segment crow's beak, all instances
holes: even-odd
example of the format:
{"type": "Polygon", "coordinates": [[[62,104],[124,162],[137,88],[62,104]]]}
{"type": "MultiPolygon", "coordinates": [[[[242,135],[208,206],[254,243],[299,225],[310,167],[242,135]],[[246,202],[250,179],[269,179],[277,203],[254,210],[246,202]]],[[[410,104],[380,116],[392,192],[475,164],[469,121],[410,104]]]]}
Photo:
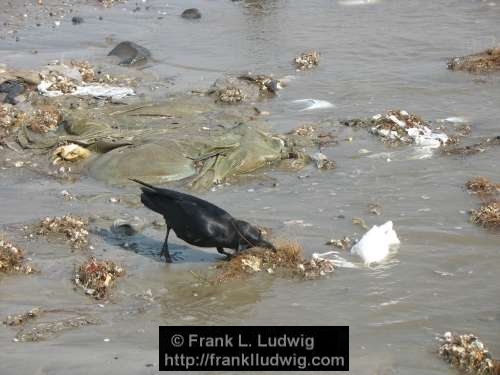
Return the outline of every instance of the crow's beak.
{"type": "Polygon", "coordinates": [[[262,239],[261,245],[262,247],[270,249],[274,251],[275,252],[277,251],[276,247],[271,243],[267,241],[263,240],[262,239]]]}

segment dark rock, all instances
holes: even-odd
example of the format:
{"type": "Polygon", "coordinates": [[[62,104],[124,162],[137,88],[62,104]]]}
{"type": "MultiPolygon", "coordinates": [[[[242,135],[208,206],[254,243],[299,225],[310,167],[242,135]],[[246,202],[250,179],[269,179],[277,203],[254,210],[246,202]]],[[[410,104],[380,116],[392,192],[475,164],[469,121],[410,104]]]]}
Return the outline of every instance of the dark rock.
{"type": "Polygon", "coordinates": [[[17,101],[16,102],[16,97],[24,92],[25,88],[21,83],[11,80],[7,80],[0,84],[0,93],[5,93],[7,94],[4,99],[3,102],[15,105],[17,101]]]}
{"type": "Polygon", "coordinates": [[[72,16],[72,23],[75,25],[80,24],[84,22],[84,19],[82,17],[78,16],[74,16],[73,18],[72,16]]]}
{"type": "Polygon", "coordinates": [[[186,9],[181,15],[182,18],[189,19],[200,19],[201,17],[201,12],[196,8],[189,8],[191,9],[186,9]]]}
{"type": "Polygon", "coordinates": [[[108,53],[108,56],[118,56],[121,60],[118,65],[126,65],[126,66],[144,63],[150,58],[151,54],[149,50],[133,42],[125,41],[120,43],[108,53]]]}

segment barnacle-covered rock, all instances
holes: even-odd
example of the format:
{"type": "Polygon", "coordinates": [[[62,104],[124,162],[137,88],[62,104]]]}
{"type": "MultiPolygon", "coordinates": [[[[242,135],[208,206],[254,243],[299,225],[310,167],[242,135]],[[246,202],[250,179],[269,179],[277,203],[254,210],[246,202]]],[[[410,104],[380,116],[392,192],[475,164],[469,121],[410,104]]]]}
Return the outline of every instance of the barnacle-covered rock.
{"type": "Polygon", "coordinates": [[[259,74],[248,73],[237,77],[241,80],[245,80],[254,84],[258,86],[261,94],[275,94],[278,90],[282,88],[280,80],[275,79],[271,76],[259,74]]]}
{"type": "Polygon", "coordinates": [[[316,51],[309,51],[311,52],[307,52],[303,53],[299,56],[294,59],[294,62],[298,70],[303,70],[310,69],[315,67],[319,64],[319,60],[320,54],[316,51]]]}
{"type": "Polygon", "coordinates": [[[472,73],[482,73],[500,70],[500,47],[495,48],[491,48],[479,53],[465,56],[452,58],[447,65],[449,70],[458,71],[466,71],[472,73]]]}
{"type": "Polygon", "coordinates": [[[216,101],[219,102],[229,104],[234,104],[242,102],[245,98],[245,96],[239,88],[233,87],[226,87],[228,88],[221,89],[217,91],[217,97],[216,101]]]}
{"type": "Polygon", "coordinates": [[[57,108],[50,106],[43,106],[35,111],[27,117],[26,121],[26,125],[33,131],[39,133],[46,133],[51,130],[57,129],[62,120],[62,114],[57,108]]]}
{"type": "Polygon", "coordinates": [[[36,232],[38,235],[47,236],[50,234],[63,235],[71,244],[72,248],[81,248],[87,246],[88,242],[88,232],[87,228],[88,224],[87,220],[71,215],[66,215],[62,217],[52,217],[54,218],[47,217],[38,224],[36,232]]]}
{"type": "Polygon", "coordinates": [[[0,103],[0,137],[9,135],[23,122],[26,117],[26,113],[21,111],[11,104],[5,103],[0,103]]]}
{"type": "Polygon", "coordinates": [[[487,348],[477,337],[472,334],[457,335],[447,331],[443,336],[439,338],[440,342],[440,346],[438,352],[439,356],[449,363],[454,367],[467,373],[481,375],[496,375],[500,374],[500,362],[493,359],[487,348]]]}
{"type": "Polygon", "coordinates": [[[268,97],[275,94],[281,88],[281,82],[271,76],[259,74],[249,73],[237,76],[227,75],[216,80],[212,86],[207,92],[207,94],[215,96],[217,102],[222,103],[233,104],[248,101],[252,102],[264,97],[268,97]]]}
{"type": "Polygon", "coordinates": [[[0,237],[0,273],[22,273],[29,274],[35,272],[34,268],[30,265],[26,263],[23,250],[11,242],[4,239],[0,237]]]}
{"type": "Polygon", "coordinates": [[[470,220],[474,223],[483,226],[484,228],[493,229],[497,230],[500,229],[500,202],[492,202],[482,206],[477,210],[472,210],[470,220]]]}

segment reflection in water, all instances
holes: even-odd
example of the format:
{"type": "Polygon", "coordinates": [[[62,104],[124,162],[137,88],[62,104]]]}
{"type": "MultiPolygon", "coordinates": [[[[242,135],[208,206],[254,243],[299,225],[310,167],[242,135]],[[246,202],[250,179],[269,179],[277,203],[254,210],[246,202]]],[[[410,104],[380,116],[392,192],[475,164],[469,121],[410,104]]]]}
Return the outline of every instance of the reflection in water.
{"type": "Polygon", "coordinates": [[[250,15],[254,15],[258,16],[263,15],[271,15],[274,11],[274,10],[278,8],[279,4],[283,2],[276,0],[243,0],[242,3],[247,11],[246,13],[250,15]]]}
{"type": "Polygon", "coordinates": [[[169,287],[170,292],[161,302],[161,315],[162,324],[222,324],[226,323],[243,322],[247,319],[255,304],[259,303],[263,296],[272,286],[272,278],[258,277],[247,280],[237,280],[219,285],[210,285],[203,282],[198,282],[193,275],[192,282],[185,280],[180,281],[174,286],[169,287]]]}

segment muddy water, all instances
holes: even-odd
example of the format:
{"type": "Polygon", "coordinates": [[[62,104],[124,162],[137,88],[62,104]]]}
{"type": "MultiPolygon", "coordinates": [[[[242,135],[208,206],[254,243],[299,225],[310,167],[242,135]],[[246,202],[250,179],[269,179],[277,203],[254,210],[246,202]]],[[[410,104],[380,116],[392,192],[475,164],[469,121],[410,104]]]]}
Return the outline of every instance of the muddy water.
{"type": "MultiPolygon", "coordinates": [[[[141,236],[129,240],[137,246],[122,247],[119,240],[100,235],[92,235],[95,253],[122,262],[128,271],[110,302],[101,307],[71,289],[71,266],[85,255],[45,241],[26,242],[18,228],[43,216],[71,212],[83,215],[137,215],[151,220],[156,216],[133,202],[112,204],[108,197],[136,195],[136,187],[111,188],[86,177],[74,185],[55,183],[25,169],[0,170],[1,222],[3,229],[25,246],[43,272],[38,276],[1,278],[0,316],[38,306],[56,307],[98,316],[104,323],[71,331],[41,343],[13,343],[16,331],[6,327],[0,330],[1,373],[77,374],[98,373],[155,373],[157,366],[157,326],[163,324],[326,324],[350,326],[351,371],[356,374],[452,374],[447,365],[434,358],[434,334],[448,330],[473,331],[489,344],[491,351],[500,356],[499,276],[498,271],[500,236],[468,224],[466,211],[477,204],[461,187],[468,178],[480,174],[499,181],[499,148],[468,158],[435,156],[424,160],[412,160],[412,149],[389,149],[362,130],[336,129],[340,144],[324,152],[339,163],[335,171],[321,172],[310,167],[296,174],[268,170],[260,181],[228,186],[203,196],[240,217],[271,227],[276,235],[298,239],[308,253],[327,250],[326,240],[364,231],[350,222],[353,217],[363,217],[369,226],[393,220],[402,243],[399,252],[387,263],[373,268],[343,269],[324,279],[306,282],[277,280],[261,277],[216,288],[201,286],[190,271],[204,271],[218,258],[213,252],[193,249],[172,236],[171,243],[178,260],[173,266],[160,263],[157,256],[164,230],[149,227],[141,236]],[[368,204],[377,203],[383,208],[381,217],[368,214],[368,204]],[[64,201],[58,193],[65,188],[78,197],[76,201],[64,201]],[[284,225],[288,220],[302,220],[306,225],[284,225]],[[360,156],[359,149],[371,152],[360,156]]],[[[477,76],[446,71],[446,57],[476,52],[498,43],[500,8],[484,1],[381,1],[371,5],[348,6],[332,1],[266,1],[218,2],[149,0],[145,3],[119,5],[106,10],[88,4],[73,8],[86,22],[74,27],[66,17],[56,29],[45,19],[38,28],[32,18],[19,22],[18,43],[11,38],[0,41],[0,61],[15,67],[37,67],[42,60],[82,58],[100,62],[115,41],[130,39],[152,50],[154,59],[144,71],[172,83],[170,87],[147,95],[157,96],[207,86],[223,72],[256,71],[291,77],[289,85],[277,98],[258,104],[261,109],[271,111],[268,121],[276,131],[286,131],[305,122],[331,117],[340,118],[370,115],[398,107],[430,120],[452,116],[464,116],[470,121],[474,137],[498,134],[500,75],[477,76]],[[289,60],[302,51],[315,48],[322,53],[320,66],[312,72],[296,73],[289,60]],[[306,98],[329,100],[335,108],[308,112],[291,101],[306,98]],[[183,9],[192,5],[202,9],[203,19],[192,22],[177,17],[183,9]]]]}

